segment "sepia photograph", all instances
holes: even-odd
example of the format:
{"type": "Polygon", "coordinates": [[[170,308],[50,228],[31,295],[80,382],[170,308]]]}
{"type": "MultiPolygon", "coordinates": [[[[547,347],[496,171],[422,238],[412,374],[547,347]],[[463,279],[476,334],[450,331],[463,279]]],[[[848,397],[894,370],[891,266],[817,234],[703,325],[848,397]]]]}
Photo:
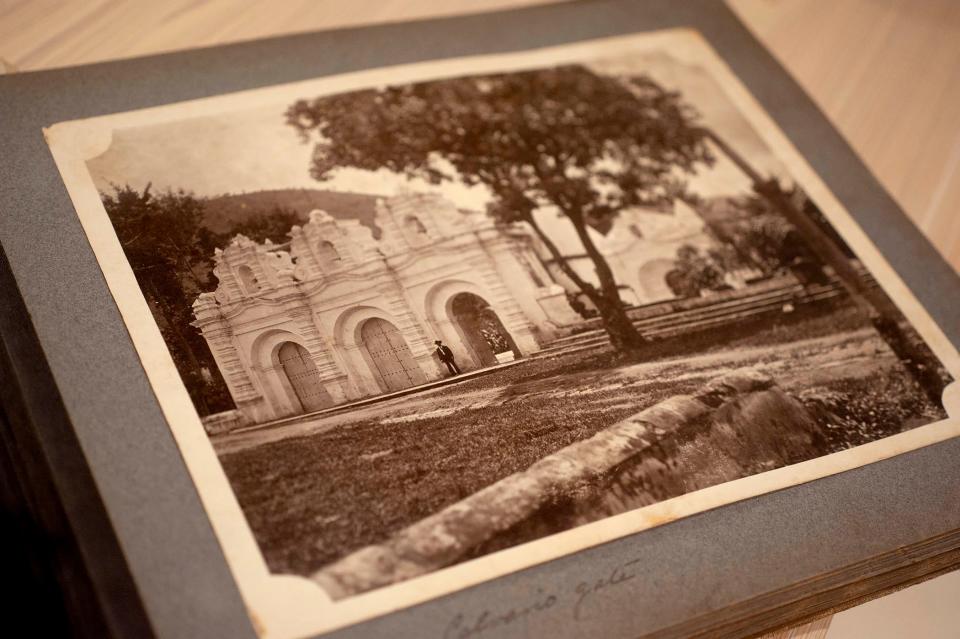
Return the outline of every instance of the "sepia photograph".
{"type": "MultiPolygon", "coordinates": [[[[89,216],[105,215],[123,260],[100,259],[105,271],[124,260],[165,347],[163,363],[143,359],[148,371],[170,361],[269,573],[305,578],[334,603],[404,582],[718,485],[839,453],[946,419],[941,399],[952,373],[917,329],[933,321],[890,295],[848,234],[850,218],[838,223],[792,170],[792,152],[774,146],[713,54],[694,36],[683,33],[635,46],[581,46],[564,55],[538,55],[513,64],[447,65],[442,73],[380,74],[380,80],[335,91],[299,85],[216,98],[216,108],[156,107],[125,121],[108,115],[92,128],[108,134],[83,162],[98,199],[89,216]]],[[[447,591],[477,580],[447,580],[447,591]]]]}

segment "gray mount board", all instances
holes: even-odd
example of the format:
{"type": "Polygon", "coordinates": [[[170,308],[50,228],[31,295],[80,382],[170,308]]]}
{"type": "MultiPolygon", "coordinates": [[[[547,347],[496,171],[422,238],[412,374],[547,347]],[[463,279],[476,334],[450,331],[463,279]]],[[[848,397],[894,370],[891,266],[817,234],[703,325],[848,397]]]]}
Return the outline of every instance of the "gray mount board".
{"type": "MultiPolygon", "coordinates": [[[[158,637],[255,637],[253,630],[217,542],[40,131],[53,123],[386,65],[479,54],[511,51],[641,31],[683,27],[698,29],[795,144],[919,298],[955,345],[960,345],[960,280],[899,209],[809,98],[726,7],[716,0],[650,0],[573,3],[464,17],[309,34],[0,78],[0,243],[152,625],[158,637]]],[[[550,592],[570,593],[580,577],[601,574],[634,559],[638,577],[595,599],[588,614],[577,623],[563,606],[497,629],[491,635],[511,637],[638,636],[960,527],[960,440],[951,440],[845,473],[720,508],[570,556],[332,634],[338,637],[440,637],[454,615],[507,609],[550,592]]],[[[51,419],[36,425],[51,450],[57,447],[57,424],[51,419]]],[[[109,561],[96,555],[89,527],[79,539],[90,562],[109,561]]],[[[64,491],[69,492],[69,468],[53,468],[64,491]]]]}

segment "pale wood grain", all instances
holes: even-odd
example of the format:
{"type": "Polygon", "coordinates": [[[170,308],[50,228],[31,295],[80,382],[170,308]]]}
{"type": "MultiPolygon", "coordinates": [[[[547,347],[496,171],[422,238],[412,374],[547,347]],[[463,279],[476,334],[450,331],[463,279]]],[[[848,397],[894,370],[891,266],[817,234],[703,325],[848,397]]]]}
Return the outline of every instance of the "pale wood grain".
{"type": "Polygon", "coordinates": [[[831,617],[825,617],[804,625],[778,631],[764,636],[760,639],[822,639],[827,636],[830,627],[831,617]]]}
{"type": "MultiPolygon", "coordinates": [[[[955,267],[960,270],[960,108],[960,1],[944,0],[728,0],[731,5],[815,99],[904,209],[955,267]]],[[[8,0],[0,3],[0,57],[21,70],[50,68],[305,31],[541,4],[547,0],[477,0],[463,4],[424,0],[387,0],[359,4],[355,0],[234,2],[229,0],[99,1],[8,0]]]]}
{"type": "Polygon", "coordinates": [[[899,203],[956,269],[960,270],[960,44],[960,2],[950,0],[728,0],[731,5],[822,108],[899,203]]]}

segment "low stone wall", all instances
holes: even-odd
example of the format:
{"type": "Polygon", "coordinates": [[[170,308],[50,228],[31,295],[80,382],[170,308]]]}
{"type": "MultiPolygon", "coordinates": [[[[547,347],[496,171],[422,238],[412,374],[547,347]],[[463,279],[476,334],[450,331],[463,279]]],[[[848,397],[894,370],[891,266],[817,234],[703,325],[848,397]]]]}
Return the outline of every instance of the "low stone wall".
{"type": "MultiPolygon", "coordinates": [[[[673,298],[626,309],[628,317],[635,322],[664,316],[680,312],[710,307],[720,303],[740,300],[778,289],[788,290],[792,287],[798,287],[799,283],[794,276],[788,274],[773,277],[750,284],[741,288],[709,293],[708,295],[683,298],[673,298]]],[[[602,328],[602,322],[598,317],[587,320],[582,320],[573,325],[565,327],[566,334],[574,334],[602,328]]]]}
{"type": "Polygon", "coordinates": [[[207,416],[201,419],[205,430],[208,435],[216,435],[230,432],[249,424],[241,411],[234,409],[235,410],[226,411],[207,416]]]}
{"type": "Polygon", "coordinates": [[[727,375],[711,381],[695,394],[671,397],[580,442],[571,445],[398,532],[381,544],[365,547],[315,573],[312,578],[336,599],[408,579],[490,552],[711,485],[816,456],[822,446],[814,419],[799,402],[782,392],[768,375],[750,371],[727,375]]]}
{"type": "Polygon", "coordinates": [[[701,296],[682,298],[676,298],[628,309],[627,313],[632,320],[637,321],[674,313],[709,307],[720,303],[733,301],[751,297],[759,294],[798,286],[798,280],[793,275],[781,275],[756,282],[737,289],[707,293],[701,296]]]}

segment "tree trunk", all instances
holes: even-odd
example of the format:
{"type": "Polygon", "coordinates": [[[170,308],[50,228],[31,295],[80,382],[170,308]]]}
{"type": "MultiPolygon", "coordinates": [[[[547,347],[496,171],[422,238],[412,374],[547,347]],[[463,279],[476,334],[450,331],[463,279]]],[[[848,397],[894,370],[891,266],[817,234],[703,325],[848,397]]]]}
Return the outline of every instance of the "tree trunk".
{"type": "MultiPolygon", "coordinates": [[[[182,332],[180,323],[161,294],[156,284],[148,275],[144,278],[146,285],[148,299],[152,297],[155,304],[164,318],[169,332],[174,336],[175,344],[170,344],[171,350],[177,350],[187,359],[187,364],[196,374],[198,379],[202,380],[201,365],[189,342],[182,332]]],[[[201,415],[212,413],[201,390],[195,388],[191,396],[197,404],[196,408],[201,415]]]]}
{"type": "Polygon", "coordinates": [[[713,131],[706,128],[707,137],[753,182],[754,190],[764,198],[794,226],[798,229],[815,255],[824,263],[832,268],[853,301],[867,313],[877,331],[898,358],[911,373],[933,403],[940,407],[945,382],[940,375],[940,364],[925,344],[917,344],[901,327],[898,319],[902,314],[882,289],[868,285],[843,251],[812,218],[803,212],[783,189],[775,178],[765,179],[737,152],[713,131]]]}
{"type": "Polygon", "coordinates": [[[591,284],[582,279],[578,273],[571,267],[552,240],[539,226],[531,215],[524,219],[536,233],[563,273],[583,292],[593,301],[599,295],[599,291],[591,284]]]}
{"type": "Polygon", "coordinates": [[[589,254],[592,249],[599,259],[601,266],[597,269],[598,261],[591,256],[598,273],[598,278],[603,286],[605,280],[615,293],[612,301],[604,289],[599,290],[590,283],[585,281],[569,264],[548,235],[544,232],[530,214],[525,220],[537,234],[564,274],[588,297],[598,310],[602,324],[610,339],[611,344],[618,353],[625,353],[636,349],[646,341],[635,328],[626,313],[620,300],[615,281],[609,266],[591,241],[585,248],[589,254]],[[600,268],[605,269],[606,276],[601,275],[600,268]]]}
{"type": "Polygon", "coordinates": [[[578,213],[567,212],[567,216],[573,225],[579,238],[592,262],[600,285],[599,301],[593,301],[598,308],[602,321],[615,349],[620,352],[634,351],[646,342],[627,315],[619,294],[619,289],[612,271],[604,256],[600,252],[590,236],[583,217],[578,213]]]}

